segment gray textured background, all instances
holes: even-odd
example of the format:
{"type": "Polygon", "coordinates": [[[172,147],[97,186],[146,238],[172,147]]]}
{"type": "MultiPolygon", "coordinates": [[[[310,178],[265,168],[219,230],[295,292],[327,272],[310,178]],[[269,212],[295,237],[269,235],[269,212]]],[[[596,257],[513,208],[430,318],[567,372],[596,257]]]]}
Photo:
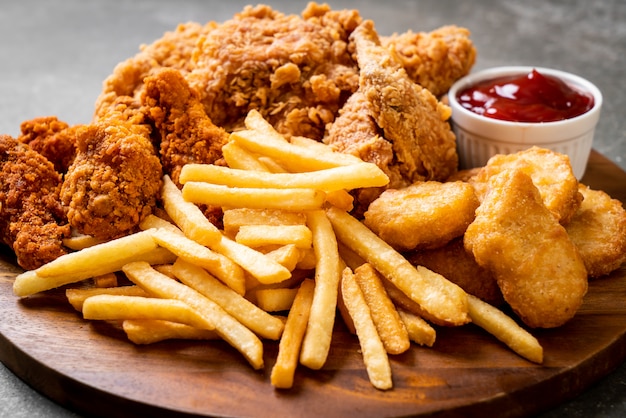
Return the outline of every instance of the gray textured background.
{"type": "MultiPolygon", "coordinates": [[[[226,20],[248,3],[244,1],[185,0],[181,1],[147,0],[25,0],[8,2],[3,0],[0,9],[0,133],[18,135],[20,121],[38,116],[55,115],[71,124],[89,122],[103,80],[117,63],[135,54],[140,43],[150,43],[181,22],[190,21],[226,20]]],[[[358,8],[364,17],[374,19],[378,32],[384,35],[408,30],[427,31],[448,23],[468,27],[479,52],[475,70],[500,65],[532,65],[555,68],[578,74],[597,84],[604,95],[604,105],[593,147],[626,170],[626,1],[551,1],[469,1],[433,0],[423,1],[367,0],[363,1],[328,1],[333,8],[358,8]]],[[[575,399],[547,413],[545,417],[611,417],[626,416],[626,363],[619,369],[575,399]]],[[[4,367],[0,365],[0,417],[67,417],[73,414],[33,391],[4,367]]],[[[284,12],[300,13],[307,2],[282,0],[265,2],[284,12]]]]}

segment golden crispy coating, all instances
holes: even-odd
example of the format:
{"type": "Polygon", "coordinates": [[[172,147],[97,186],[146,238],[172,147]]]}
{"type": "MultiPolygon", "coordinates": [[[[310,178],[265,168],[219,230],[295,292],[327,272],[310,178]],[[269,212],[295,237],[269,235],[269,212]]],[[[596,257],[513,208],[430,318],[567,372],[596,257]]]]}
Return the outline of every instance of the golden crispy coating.
{"type": "Polygon", "coordinates": [[[391,142],[400,174],[411,182],[423,180],[444,180],[457,171],[458,157],[456,150],[456,139],[448,122],[451,113],[450,108],[440,102],[426,89],[412,81],[400,63],[390,51],[381,46],[372,21],[365,21],[352,32],[351,39],[355,45],[360,72],[359,88],[371,104],[372,115],[378,126],[382,129],[384,138],[391,142]]]}
{"type": "Polygon", "coordinates": [[[166,68],[154,75],[146,78],[144,82],[146,86],[142,99],[148,118],[152,120],[160,135],[160,154],[164,172],[169,175],[177,185],[180,171],[185,164],[192,163],[214,164],[219,163],[223,156],[221,149],[228,139],[228,133],[223,129],[214,125],[205,112],[196,91],[192,90],[180,71],[174,69],[166,68]]]}
{"type": "Polygon", "coordinates": [[[231,131],[242,125],[249,110],[256,109],[281,133],[321,139],[326,125],[334,120],[335,115],[348,96],[358,88],[358,69],[348,49],[348,36],[362,19],[356,10],[332,11],[329,6],[310,3],[300,16],[283,14],[265,5],[249,6],[208,33],[198,46],[195,67],[188,77],[191,86],[199,91],[208,114],[215,124],[231,131]]]}
{"type": "Polygon", "coordinates": [[[587,273],[583,261],[564,228],[543,203],[539,192],[529,175],[518,169],[508,169],[490,179],[489,189],[476,213],[476,219],[467,229],[464,238],[465,247],[472,252],[478,264],[490,270],[494,275],[506,301],[528,326],[547,328],[560,326],[572,318],[581,304],[587,289],[587,273]]]}
{"type": "Polygon", "coordinates": [[[529,175],[539,191],[545,205],[563,225],[567,224],[575,214],[582,200],[582,196],[578,190],[578,182],[573,173],[568,156],[550,150],[534,146],[526,150],[511,154],[494,156],[488,161],[487,165],[480,170],[477,175],[470,179],[470,183],[475,187],[480,200],[487,191],[490,178],[508,169],[518,169],[529,175]]]}
{"type": "Polygon", "coordinates": [[[403,251],[419,249],[430,249],[443,246],[453,239],[462,235],[473,220],[475,211],[479,203],[470,184],[459,182],[453,182],[443,183],[432,181],[416,183],[403,189],[389,189],[383,192],[380,197],[371,203],[364,216],[364,223],[384,240],[396,249],[403,251]]]}
{"type": "MultiPolygon", "coordinates": [[[[182,167],[189,163],[214,164],[225,165],[221,149],[228,139],[228,135],[225,130],[214,125],[206,114],[196,91],[191,89],[181,72],[170,68],[164,68],[154,75],[145,79],[145,89],[142,99],[147,117],[152,120],[160,135],[160,157],[164,172],[169,175],[174,183],[180,187],[179,178],[182,167]]],[[[210,207],[202,205],[202,209],[209,220],[217,225],[221,225],[222,210],[218,207],[210,207]]]]}
{"type": "Polygon", "coordinates": [[[476,49],[469,37],[470,33],[467,29],[452,25],[442,27],[427,33],[409,31],[401,34],[397,34],[387,37],[381,37],[381,44],[395,52],[411,79],[430,91],[438,97],[447,92],[454,82],[469,73],[476,60],[476,49]]]}
{"type": "Polygon", "coordinates": [[[66,123],[60,120],[55,116],[48,116],[46,117],[40,117],[30,120],[22,122],[20,126],[21,134],[18,138],[19,141],[30,145],[33,150],[41,154],[54,164],[55,170],[60,173],[65,173],[73,160],[76,152],[75,145],[75,127],[71,127],[66,123]]]}
{"type": "Polygon", "coordinates": [[[70,228],[59,200],[59,193],[61,186],[61,175],[54,170],[53,164],[40,154],[11,136],[0,134],[0,241],[10,246],[16,254],[18,264],[25,269],[34,269],[66,253],[61,240],[70,235],[70,228]]]}
{"type": "MultiPolygon", "coordinates": [[[[104,118],[83,127],[77,131],[77,154],[65,177],[61,191],[61,200],[68,210],[68,219],[71,225],[81,233],[105,240],[121,236],[133,232],[144,217],[151,213],[156,204],[160,192],[162,177],[162,170],[160,162],[150,138],[150,128],[133,120],[128,120],[124,112],[110,111],[104,118]]],[[[134,117],[139,118],[139,114],[131,112],[134,117]]]]}
{"type": "Polygon", "coordinates": [[[468,293],[473,295],[495,306],[499,306],[504,302],[502,294],[492,273],[478,264],[471,253],[464,248],[463,237],[458,237],[444,246],[436,249],[411,252],[406,258],[413,264],[423,266],[443,276],[459,286],[468,293]]]}
{"type": "Polygon", "coordinates": [[[110,111],[119,97],[128,97],[138,102],[143,86],[143,81],[145,77],[164,67],[177,69],[186,72],[191,70],[194,62],[192,56],[199,38],[206,35],[218,25],[214,22],[210,22],[204,25],[192,22],[178,25],[174,31],[166,32],[162,37],[151,44],[142,46],[140,51],[134,56],[118,64],[111,75],[104,80],[102,92],[96,100],[95,109],[95,119],[99,118],[110,111]]]}
{"type": "Polygon", "coordinates": [[[626,213],[621,202],[611,198],[606,192],[590,189],[587,185],[580,184],[579,189],[584,199],[578,211],[571,221],[565,227],[570,237],[579,250],[590,277],[595,278],[608,274],[622,265],[626,260],[626,213]]]}

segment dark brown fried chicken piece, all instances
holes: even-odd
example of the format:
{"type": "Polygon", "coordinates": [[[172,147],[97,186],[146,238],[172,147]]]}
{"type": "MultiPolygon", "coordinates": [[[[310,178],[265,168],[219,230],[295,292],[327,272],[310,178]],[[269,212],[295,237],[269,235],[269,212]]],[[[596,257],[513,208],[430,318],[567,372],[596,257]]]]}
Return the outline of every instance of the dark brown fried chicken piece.
{"type": "MultiPolygon", "coordinates": [[[[173,182],[180,187],[179,179],[180,171],[185,164],[192,163],[212,164],[225,165],[221,149],[228,139],[228,133],[223,129],[213,124],[211,120],[206,114],[203,106],[199,100],[197,92],[191,89],[183,76],[178,70],[170,69],[164,69],[155,75],[145,79],[145,93],[142,98],[146,109],[146,114],[153,122],[160,135],[160,154],[164,172],[170,176],[173,182]]],[[[222,213],[219,207],[203,207],[204,214],[215,224],[219,226],[222,213]]]]}
{"type": "Polygon", "coordinates": [[[468,29],[451,25],[442,27],[430,32],[415,32],[411,31],[386,37],[381,37],[381,44],[390,50],[394,51],[396,57],[401,63],[412,80],[430,91],[434,95],[438,97],[446,93],[455,81],[469,73],[476,60],[476,49],[469,37],[470,33],[468,29]]]}
{"type": "Polygon", "coordinates": [[[59,200],[59,194],[61,186],[61,175],[55,171],[52,163],[29,146],[8,135],[0,135],[0,217],[0,236],[2,241],[13,249],[16,255],[18,264],[25,269],[34,269],[66,253],[61,240],[70,235],[70,228],[59,200]]]}
{"type": "Polygon", "coordinates": [[[151,141],[149,126],[140,122],[142,115],[133,109],[129,110],[122,103],[117,108],[90,125],[86,125],[77,130],[77,154],[65,177],[61,191],[61,200],[68,210],[68,219],[71,225],[81,233],[105,240],[115,238],[134,231],[143,218],[152,212],[158,199],[162,182],[162,171],[161,164],[151,141]]]}
{"type": "Polygon", "coordinates": [[[21,134],[18,138],[19,141],[30,145],[33,150],[41,154],[54,164],[55,170],[60,173],[65,173],[73,160],[76,152],[75,145],[75,128],[60,120],[55,116],[48,116],[31,119],[20,124],[21,134]]]}

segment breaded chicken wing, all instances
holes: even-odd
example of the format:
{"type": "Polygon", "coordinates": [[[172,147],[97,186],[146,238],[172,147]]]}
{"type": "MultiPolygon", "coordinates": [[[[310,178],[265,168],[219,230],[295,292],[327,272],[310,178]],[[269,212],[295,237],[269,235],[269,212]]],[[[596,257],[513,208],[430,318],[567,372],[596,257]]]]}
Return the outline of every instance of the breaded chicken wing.
{"type": "Polygon", "coordinates": [[[54,170],[53,164],[40,154],[11,136],[0,134],[0,217],[0,237],[2,242],[10,246],[15,252],[18,264],[25,269],[34,269],[66,253],[61,240],[70,235],[70,228],[59,199],[59,194],[61,187],[61,175],[54,170]]]}
{"type": "Polygon", "coordinates": [[[605,191],[593,190],[584,184],[579,184],[579,190],[584,198],[580,207],[572,219],[565,227],[570,237],[580,252],[590,277],[595,278],[606,275],[618,268],[626,261],[626,213],[621,202],[616,199],[612,199],[605,191]]]}
{"type": "Polygon", "coordinates": [[[120,105],[117,109],[109,112],[102,119],[78,129],[76,138],[77,154],[65,177],[61,191],[61,198],[68,211],[67,215],[70,223],[78,232],[104,240],[115,238],[134,231],[143,218],[152,212],[159,196],[162,179],[162,167],[150,137],[150,129],[147,125],[140,123],[140,113],[130,112],[136,119],[128,119],[124,112],[124,107],[120,105]]]}
{"type": "Polygon", "coordinates": [[[527,326],[545,328],[558,327],[572,318],[580,306],[588,287],[586,269],[578,250],[570,239],[565,229],[543,203],[540,193],[529,175],[518,169],[508,169],[493,177],[489,183],[489,189],[476,213],[476,218],[468,228],[464,236],[465,247],[473,254],[478,264],[491,271],[494,275],[506,301],[527,326]]]}
{"type": "MultiPolygon", "coordinates": [[[[142,99],[147,117],[152,120],[159,133],[160,155],[164,173],[169,175],[174,183],[180,187],[179,179],[180,171],[185,164],[192,163],[225,165],[221,149],[228,139],[228,133],[223,129],[214,125],[206,114],[196,91],[191,89],[180,71],[172,69],[163,69],[145,80],[145,92],[142,99]]],[[[203,212],[214,224],[220,224],[221,214],[221,208],[205,207],[203,212]]]]}
{"type": "Polygon", "coordinates": [[[413,82],[395,56],[385,48],[381,46],[372,21],[365,21],[352,32],[351,38],[355,44],[357,59],[360,71],[359,89],[371,104],[372,116],[376,123],[382,130],[384,138],[392,144],[397,168],[401,176],[410,183],[423,180],[444,180],[457,171],[458,157],[456,150],[456,139],[448,122],[451,113],[450,108],[440,102],[426,89],[413,82]]]}
{"type": "Polygon", "coordinates": [[[394,52],[397,58],[401,62],[411,79],[430,91],[438,97],[446,93],[455,81],[469,73],[476,60],[476,48],[469,37],[470,33],[468,29],[452,25],[442,27],[430,32],[415,32],[411,31],[386,37],[381,37],[381,44],[394,52]]]}

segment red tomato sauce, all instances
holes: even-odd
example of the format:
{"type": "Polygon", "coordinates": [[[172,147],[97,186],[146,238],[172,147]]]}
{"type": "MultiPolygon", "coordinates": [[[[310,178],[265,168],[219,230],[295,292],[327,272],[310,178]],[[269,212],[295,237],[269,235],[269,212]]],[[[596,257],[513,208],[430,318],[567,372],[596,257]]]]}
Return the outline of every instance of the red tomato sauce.
{"type": "Polygon", "coordinates": [[[520,122],[544,122],[557,121],[576,117],[590,110],[594,104],[593,96],[589,93],[581,91],[552,76],[544,75],[534,69],[529,73],[522,76],[503,77],[482,82],[461,91],[457,96],[459,103],[465,108],[475,113],[488,117],[501,120],[520,122]]]}

